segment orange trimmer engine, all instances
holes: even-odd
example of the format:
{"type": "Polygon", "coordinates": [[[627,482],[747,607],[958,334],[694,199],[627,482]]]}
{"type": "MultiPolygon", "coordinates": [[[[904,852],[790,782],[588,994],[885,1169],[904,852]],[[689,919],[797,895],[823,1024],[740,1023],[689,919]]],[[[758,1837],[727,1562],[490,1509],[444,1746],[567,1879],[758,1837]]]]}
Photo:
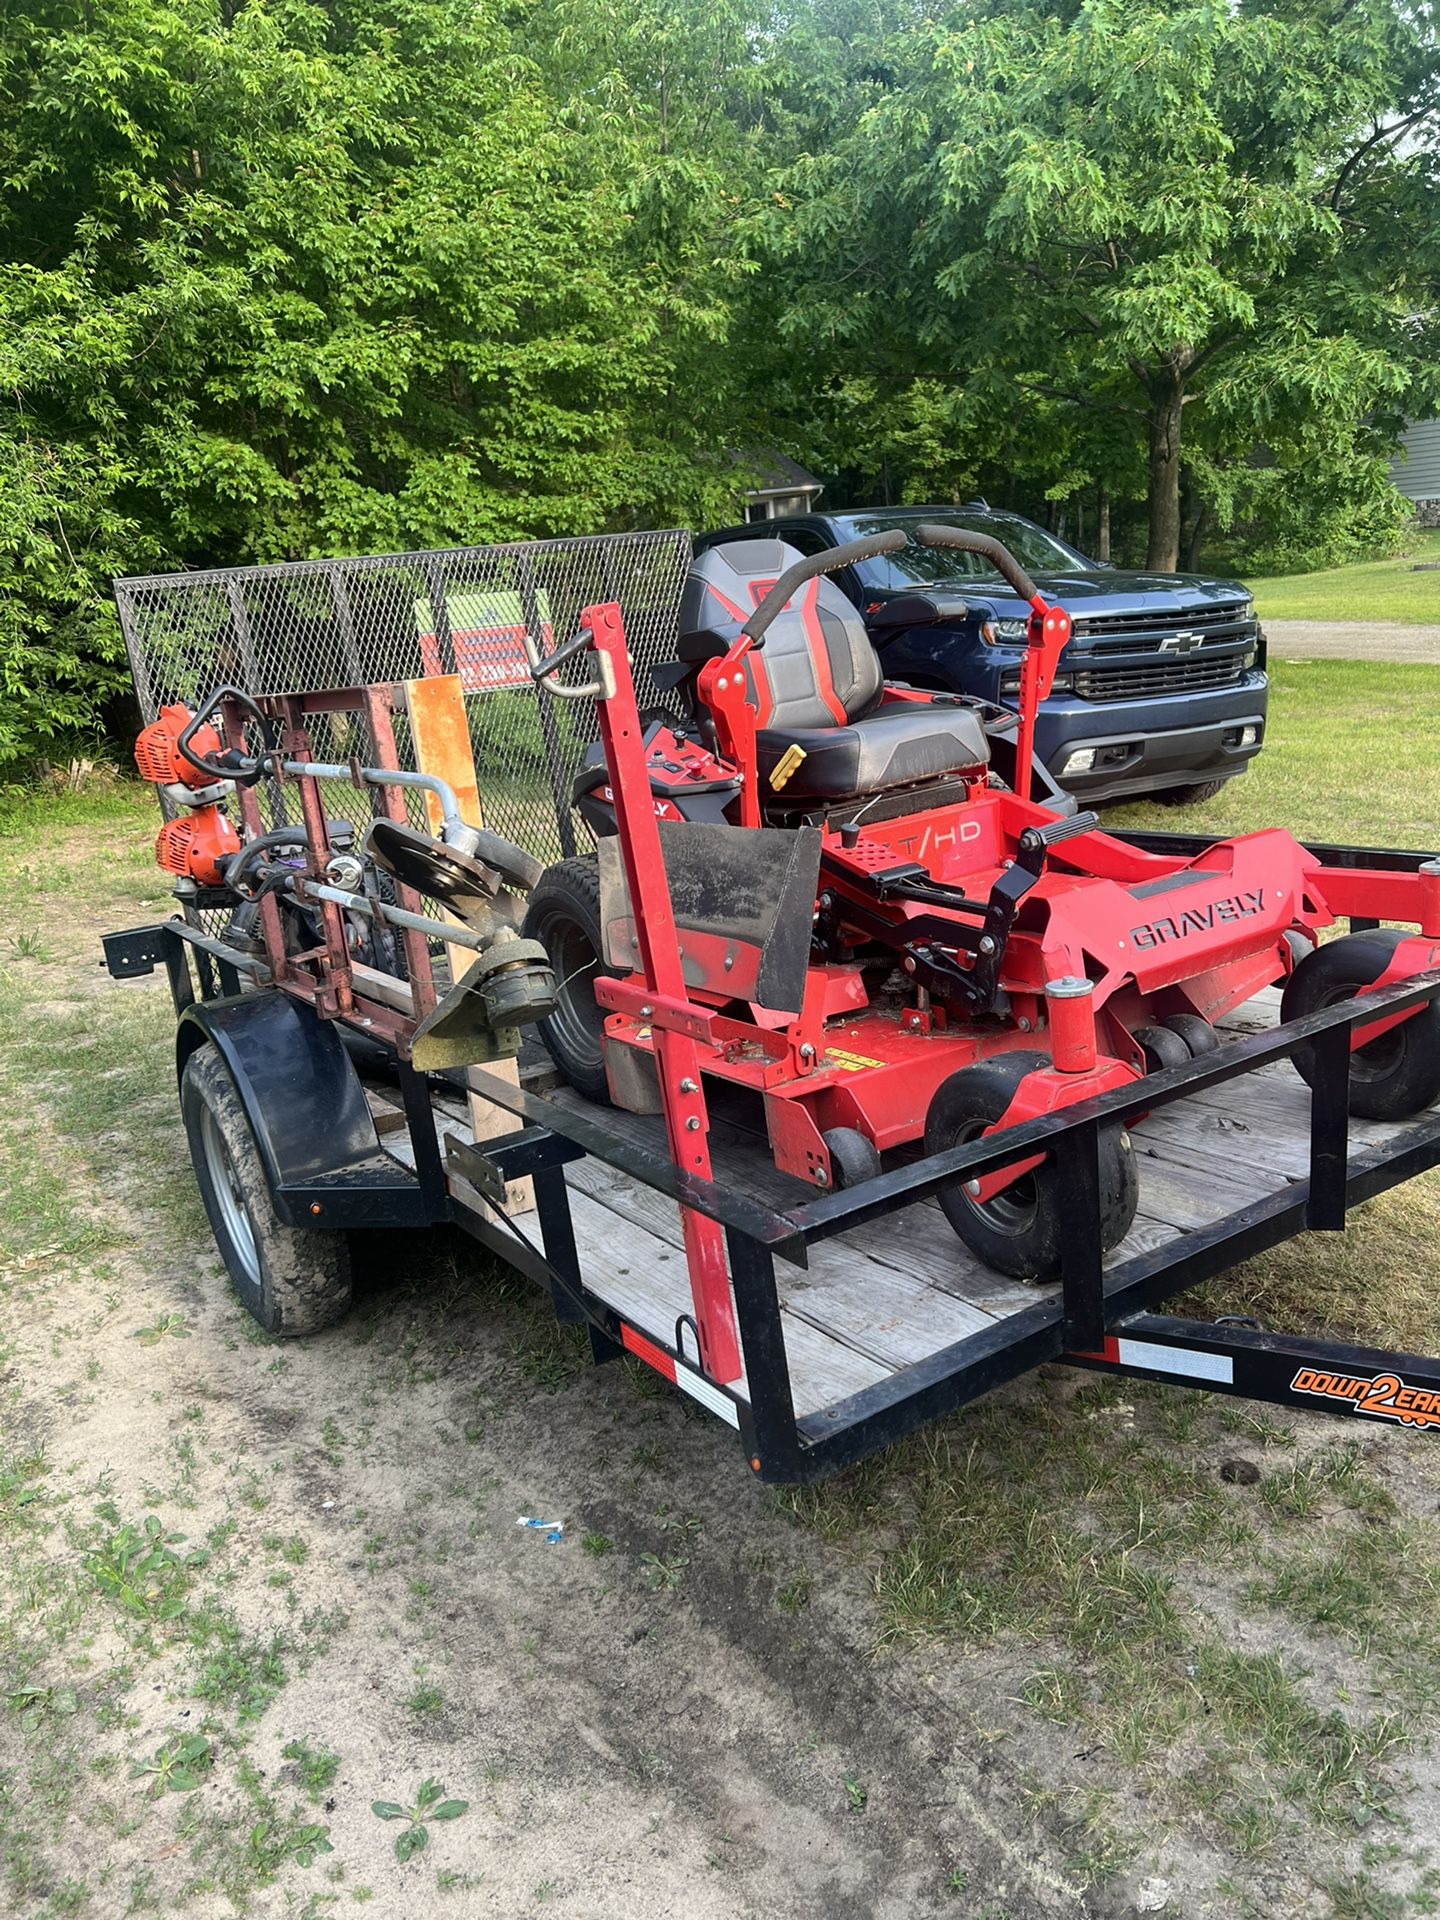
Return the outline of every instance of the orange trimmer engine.
{"type": "MultiPolygon", "coordinates": [[[[141,776],[159,787],[163,799],[186,812],[167,821],[156,838],[155,857],[162,870],[204,886],[221,885],[228,860],[240,850],[241,842],[236,830],[217,803],[227,788],[183,757],[178,746],[180,735],[195,717],[185,705],[163,706],[157,719],[142,731],[135,745],[135,760],[141,776]]],[[[209,725],[197,729],[190,744],[198,757],[212,758],[222,750],[219,735],[209,725]]]]}

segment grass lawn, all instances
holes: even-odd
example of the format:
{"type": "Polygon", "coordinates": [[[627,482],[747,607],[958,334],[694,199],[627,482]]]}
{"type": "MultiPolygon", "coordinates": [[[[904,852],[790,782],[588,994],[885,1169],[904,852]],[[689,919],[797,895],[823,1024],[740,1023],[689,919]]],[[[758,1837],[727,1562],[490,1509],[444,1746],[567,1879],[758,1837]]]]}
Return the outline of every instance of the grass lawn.
{"type": "Polygon", "coordinates": [[[1343,661],[1275,662],[1271,663],[1271,695],[1267,743],[1249,772],[1228,784],[1214,800],[1196,808],[1175,808],[1143,802],[1105,810],[1106,826],[1202,832],[1219,837],[1277,825],[1319,841],[1425,849],[1440,849],[1440,672],[1431,666],[1343,661]]]}
{"type": "Polygon", "coordinates": [[[1300,575],[1252,579],[1246,583],[1252,588],[1260,620],[1386,621],[1404,624],[1440,624],[1440,573],[1415,572],[1417,562],[1440,562],[1440,531],[1415,532],[1401,556],[1300,575]]]}
{"type": "MultiPolygon", "coordinates": [[[[1440,1800],[1429,1742],[1440,1688],[1440,1459],[1431,1436],[1047,1367],[819,1489],[752,1486],[728,1431],[637,1368],[592,1369],[576,1329],[555,1327],[539,1295],[465,1245],[398,1242],[345,1323],[314,1340],[278,1344],[249,1322],[222,1283],[174,1110],[173,1020],[161,981],[110,984],[98,969],[97,933],[166,912],[148,793],[0,799],[0,1913],[59,1916],[519,1916],[543,1909],[607,1920],[671,1911],[693,1920],[825,1920],[844,1911],[919,1920],[1050,1920],[1163,1912],[1175,1920],[1410,1920],[1440,1911],[1440,1800]],[[419,1844],[426,1780],[463,1805],[419,1844]],[[558,1547],[515,1527],[519,1512],[567,1520],[558,1547]]],[[[1252,772],[1203,808],[1123,807],[1105,823],[1229,834],[1272,823],[1328,839],[1423,847],[1440,844],[1440,681],[1430,669],[1319,662],[1276,669],[1269,744],[1252,772]]],[[[1360,1209],[1347,1235],[1304,1237],[1213,1283],[1189,1306],[1440,1351],[1440,1200],[1433,1174],[1360,1209]]]]}

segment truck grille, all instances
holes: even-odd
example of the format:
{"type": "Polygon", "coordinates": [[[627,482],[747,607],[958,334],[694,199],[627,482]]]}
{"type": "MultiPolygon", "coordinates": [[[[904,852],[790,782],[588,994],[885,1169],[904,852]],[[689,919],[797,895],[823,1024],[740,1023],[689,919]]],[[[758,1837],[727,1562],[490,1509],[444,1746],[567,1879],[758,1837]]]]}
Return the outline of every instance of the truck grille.
{"type": "Polygon", "coordinates": [[[1206,604],[1178,611],[1157,612],[1144,610],[1102,615],[1079,615],[1072,621],[1075,644],[1089,654],[1130,653],[1157,650],[1169,636],[1186,632],[1203,636],[1203,645],[1222,645],[1228,642],[1253,642],[1257,627],[1250,602],[1239,601],[1220,605],[1206,604]]]}
{"type": "Polygon", "coordinates": [[[1249,657],[1229,652],[1213,660],[1196,657],[1084,669],[1073,674],[1076,694],[1090,701],[1113,701],[1162,696],[1189,691],[1214,689],[1238,684],[1249,657]]]}

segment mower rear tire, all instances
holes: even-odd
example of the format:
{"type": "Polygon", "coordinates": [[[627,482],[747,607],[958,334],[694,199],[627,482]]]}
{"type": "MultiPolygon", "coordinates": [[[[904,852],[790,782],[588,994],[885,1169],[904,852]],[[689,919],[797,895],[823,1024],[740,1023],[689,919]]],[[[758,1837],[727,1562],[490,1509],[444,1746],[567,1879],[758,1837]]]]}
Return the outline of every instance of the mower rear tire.
{"type": "Polygon", "coordinates": [[[1200,1015],[1182,1013],[1167,1018],[1161,1023],[1164,1028],[1181,1039],[1186,1046],[1192,1058],[1200,1058],[1215,1051],[1220,1043],[1214,1027],[1200,1015]]]}
{"type": "MultiPolygon", "coordinates": [[[[956,1234],[985,1265],[1013,1277],[1041,1283],[1059,1279],[1063,1240],[1075,1227],[1063,1217],[1057,1169],[1051,1160],[984,1202],[970,1196],[959,1178],[939,1190],[938,1200],[956,1234]]],[[[929,1155],[978,1140],[1008,1109],[1023,1078],[1051,1064],[1048,1056],[1028,1051],[997,1055],[955,1072],[935,1091],[927,1116],[923,1147],[929,1155]]],[[[1138,1204],[1138,1176],[1127,1132],[1118,1124],[1106,1128],[1100,1136],[1101,1226],[1102,1252],[1111,1251],[1127,1234],[1138,1204]]]]}
{"type": "Polygon", "coordinates": [[[1168,806],[1178,806],[1204,803],[1216,797],[1227,783],[1225,779],[1214,779],[1160,790],[1152,794],[1151,799],[1168,806]]]}
{"type": "Polygon", "coordinates": [[[824,1131],[821,1136],[831,1158],[831,1190],[850,1190],[881,1173],[881,1156],[871,1140],[857,1129],[838,1127],[824,1131]]]}
{"type": "Polygon", "coordinates": [[[261,1155],[240,1095],[217,1047],[204,1045],[190,1055],[181,1078],[180,1104],[197,1183],[219,1249],[237,1297],[262,1328],[275,1336],[292,1337],[315,1333],[339,1320],[349,1309],[352,1296],[350,1251],[346,1232],[291,1228],[276,1217],[261,1155]]]}
{"type": "Polygon", "coordinates": [[[1143,1049],[1146,1075],[1154,1074],[1176,1066],[1188,1064],[1192,1057],[1188,1042],[1167,1024],[1163,1025],[1145,1025],[1134,1030],[1133,1039],[1143,1049]]]}
{"type": "MultiPolygon", "coordinates": [[[[1349,1110],[1357,1116],[1375,1120],[1401,1120],[1417,1114],[1440,1098],[1440,1007],[1434,1000],[1351,1055],[1349,1110]]],[[[1409,936],[1404,930],[1378,929],[1345,936],[1319,946],[1302,960],[1286,982],[1282,993],[1281,1022],[1288,1022],[1351,999],[1375,983],[1387,969],[1398,945],[1409,936]]],[[[1294,1056],[1294,1066],[1308,1086],[1314,1084],[1314,1048],[1303,1047],[1294,1056]]]]}
{"type": "Polygon", "coordinates": [[[530,891],[522,930],[524,937],[538,941],[546,950],[557,981],[555,1011],[537,1024],[539,1034],[564,1080],[586,1099],[611,1105],[604,1060],[603,1033],[606,1014],[594,996],[593,983],[598,974],[613,972],[604,966],[598,862],[594,855],[566,859],[547,868],[530,891]]]}

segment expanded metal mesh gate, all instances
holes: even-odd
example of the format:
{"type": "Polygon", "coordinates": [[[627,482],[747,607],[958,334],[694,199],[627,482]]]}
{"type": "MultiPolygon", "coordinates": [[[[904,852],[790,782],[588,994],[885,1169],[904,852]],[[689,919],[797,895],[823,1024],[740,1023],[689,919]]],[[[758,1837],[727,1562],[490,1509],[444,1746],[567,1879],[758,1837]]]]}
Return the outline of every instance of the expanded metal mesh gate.
{"type": "MultiPolygon", "coordinates": [[[[686,532],[665,531],[121,579],[113,587],[140,705],[147,722],[168,702],[196,703],[223,681],[256,693],[308,692],[443,673],[461,675],[487,824],[547,861],[577,850],[570,787],[595,728],[592,703],[542,699],[530,679],[521,636],[527,630],[545,652],[573,637],[585,605],[615,600],[623,611],[641,705],[665,703],[649,689],[648,666],[674,653],[680,592],[692,549],[686,532]]],[[[338,718],[323,746],[326,756],[343,759],[369,748],[346,733],[354,723],[338,718]]],[[[326,801],[353,816],[370,812],[365,796],[331,788],[326,801]]],[[[396,737],[403,757],[408,741],[400,714],[396,737]]]]}

